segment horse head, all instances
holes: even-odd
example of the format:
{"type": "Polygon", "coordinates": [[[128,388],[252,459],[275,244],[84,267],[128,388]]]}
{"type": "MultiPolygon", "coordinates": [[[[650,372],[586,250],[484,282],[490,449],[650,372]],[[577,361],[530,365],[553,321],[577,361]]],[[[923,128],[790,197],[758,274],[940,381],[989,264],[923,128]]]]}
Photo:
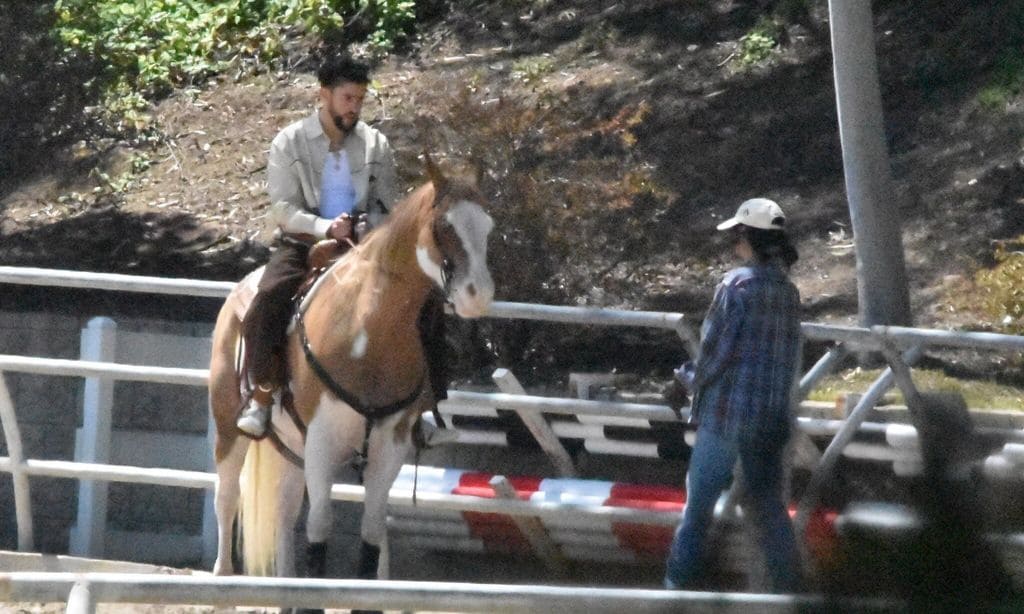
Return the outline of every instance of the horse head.
{"type": "Polygon", "coordinates": [[[469,318],[480,317],[488,311],[494,295],[494,283],[487,265],[487,241],[494,224],[482,205],[484,199],[477,188],[465,182],[446,177],[426,154],[427,173],[434,187],[433,222],[422,229],[417,242],[417,260],[422,270],[444,291],[460,317],[469,318]]]}

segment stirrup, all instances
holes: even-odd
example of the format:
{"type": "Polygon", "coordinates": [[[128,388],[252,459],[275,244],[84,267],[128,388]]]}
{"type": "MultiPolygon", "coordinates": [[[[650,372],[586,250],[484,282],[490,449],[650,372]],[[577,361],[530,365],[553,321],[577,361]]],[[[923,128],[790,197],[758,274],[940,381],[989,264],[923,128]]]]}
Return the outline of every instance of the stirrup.
{"type": "Polygon", "coordinates": [[[266,430],[269,419],[270,409],[253,401],[242,413],[236,422],[237,428],[247,435],[257,438],[263,436],[266,430]]]}

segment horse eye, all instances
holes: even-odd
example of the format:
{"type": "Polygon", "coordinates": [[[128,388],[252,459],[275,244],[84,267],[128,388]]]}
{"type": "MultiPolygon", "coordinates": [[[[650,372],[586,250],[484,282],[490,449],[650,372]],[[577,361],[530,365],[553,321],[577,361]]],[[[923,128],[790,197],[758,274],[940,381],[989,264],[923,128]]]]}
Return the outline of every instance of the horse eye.
{"type": "Polygon", "coordinates": [[[447,240],[449,240],[455,236],[455,230],[451,222],[441,217],[438,220],[434,227],[434,234],[435,240],[439,245],[447,240]]]}

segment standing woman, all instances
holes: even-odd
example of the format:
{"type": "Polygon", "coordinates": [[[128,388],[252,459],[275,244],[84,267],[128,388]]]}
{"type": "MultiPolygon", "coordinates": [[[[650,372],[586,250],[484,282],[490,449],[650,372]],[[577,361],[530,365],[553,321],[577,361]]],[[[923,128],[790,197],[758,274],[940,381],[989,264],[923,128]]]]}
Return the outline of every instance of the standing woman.
{"type": "Polygon", "coordinates": [[[734,253],[744,264],[728,272],[717,288],[703,325],[700,354],[694,366],[688,363],[677,370],[666,397],[678,401],[685,398],[684,387],[694,393],[690,420],[699,426],[687,476],[687,503],[667,560],[665,586],[674,589],[689,588],[695,578],[716,502],[731,480],[737,459],[741,462],[745,488],[744,512],[757,526],[774,592],[793,592],[800,587],[800,562],[793,529],[783,498],[783,451],[791,430],[791,393],[797,372],[800,343],[799,292],[787,275],[798,255],[784,230],[785,216],[778,204],[765,198],[753,198],[742,203],[735,216],[716,227],[731,232],[734,253]]]}

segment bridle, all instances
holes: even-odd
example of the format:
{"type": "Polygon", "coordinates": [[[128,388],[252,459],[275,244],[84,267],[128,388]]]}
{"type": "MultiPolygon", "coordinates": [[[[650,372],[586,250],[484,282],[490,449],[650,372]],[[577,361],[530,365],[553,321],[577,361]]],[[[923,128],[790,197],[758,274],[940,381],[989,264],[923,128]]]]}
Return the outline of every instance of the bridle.
{"type": "Polygon", "coordinates": [[[450,295],[451,291],[451,287],[454,276],[455,265],[452,259],[447,257],[443,257],[440,269],[440,273],[442,284],[442,288],[445,298],[445,302],[450,304],[452,300],[450,295]]]}

